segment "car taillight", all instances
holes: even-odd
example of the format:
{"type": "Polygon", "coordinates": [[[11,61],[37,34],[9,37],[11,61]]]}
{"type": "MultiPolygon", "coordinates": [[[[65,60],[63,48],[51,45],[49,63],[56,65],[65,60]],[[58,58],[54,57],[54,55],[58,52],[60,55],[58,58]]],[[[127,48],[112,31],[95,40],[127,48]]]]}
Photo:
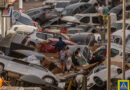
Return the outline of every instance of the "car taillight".
{"type": "Polygon", "coordinates": [[[27,37],[26,35],[26,38],[30,38],[29,34],[27,37]]]}
{"type": "Polygon", "coordinates": [[[96,60],[96,57],[93,57],[92,60],[96,60]]]}
{"type": "Polygon", "coordinates": [[[62,30],[61,33],[66,33],[67,31],[66,30],[62,30]]]}
{"type": "Polygon", "coordinates": [[[42,32],[43,31],[42,28],[39,28],[39,32],[42,32]]]}

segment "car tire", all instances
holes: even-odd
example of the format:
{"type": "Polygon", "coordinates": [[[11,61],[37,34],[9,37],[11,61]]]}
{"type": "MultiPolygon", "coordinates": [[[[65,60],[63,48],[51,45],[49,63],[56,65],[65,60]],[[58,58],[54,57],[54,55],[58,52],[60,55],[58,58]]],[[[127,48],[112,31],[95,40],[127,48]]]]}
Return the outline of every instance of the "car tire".
{"type": "Polygon", "coordinates": [[[101,87],[104,86],[104,82],[98,77],[95,77],[93,78],[97,86],[101,87]]]}
{"type": "Polygon", "coordinates": [[[42,78],[43,82],[53,85],[56,85],[56,81],[55,83],[56,80],[51,76],[46,76],[42,78]],[[51,80],[52,80],[52,82],[48,81],[51,80]]]}
{"type": "Polygon", "coordinates": [[[0,75],[4,70],[4,66],[1,62],[0,65],[0,75]]]}
{"type": "Polygon", "coordinates": [[[117,69],[117,73],[120,74],[122,73],[122,70],[121,69],[117,69]]]}

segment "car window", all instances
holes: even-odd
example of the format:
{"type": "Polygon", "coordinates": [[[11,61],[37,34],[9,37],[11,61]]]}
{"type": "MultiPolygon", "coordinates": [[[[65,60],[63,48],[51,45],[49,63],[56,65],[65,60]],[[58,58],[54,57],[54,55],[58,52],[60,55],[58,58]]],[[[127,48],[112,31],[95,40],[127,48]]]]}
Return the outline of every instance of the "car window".
{"type": "Polygon", "coordinates": [[[80,12],[84,11],[86,9],[85,4],[84,6],[80,6],[80,12]]]}
{"type": "Polygon", "coordinates": [[[22,61],[22,60],[13,59],[12,61],[18,63],[26,65],[29,65],[29,63],[27,62],[22,61]]]}
{"type": "Polygon", "coordinates": [[[90,17],[85,17],[80,20],[80,21],[84,23],[89,23],[90,21],[90,17]]]}
{"type": "Polygon", "coordinates": [[[114,39],[114,43],[118,44],[122,44],[122,39],[118,37],[114,39]]]}
{"type": "Polygon", "coordinates": [[[84,65],[86,62],[81,56],[78,60],[79,65],[84,65]]]}
{"type": "Polygon", "coordinates": [[[71,9],[64,9],[62,13],[62,15],[70,15],[71,14],[73,10],[71,9]]]}
{"type": "Polygon", "coordinates": [[[92,22],[97,24],[101,23],[99,21],[99,17],[92,17],[92,22]]]}
{"type": "Polygon", "coordinates": [[[36,33],[36,36],[41,39],[47,39],[47,35],[40,33],[36,33]]]}
{"type": "Polygon", "coordinates": [[[95,55],[98,56],[104,55],[106,53],[106,49],[104,48],[100,49],[99,51],[95,52],[95,55]]]}
{"type": "Polygon", "coordinates": [[[80,9],[78,8],[74,10],[73,13],[74,14],[80,13],[80,9]]]}
{"type": "Polygon", "coordinates": [[[30,64],[30,66],[35,68],[38,69],[43,70],[47,72],[48,70],[45,68],[41,66],[33,64],[30,64]]]}
{"type": "Polygon", "coordinates": [[[114,57],[119,54],[119,50],[117,50],[113,48],[111,50],[111,57],[114,57]]]}

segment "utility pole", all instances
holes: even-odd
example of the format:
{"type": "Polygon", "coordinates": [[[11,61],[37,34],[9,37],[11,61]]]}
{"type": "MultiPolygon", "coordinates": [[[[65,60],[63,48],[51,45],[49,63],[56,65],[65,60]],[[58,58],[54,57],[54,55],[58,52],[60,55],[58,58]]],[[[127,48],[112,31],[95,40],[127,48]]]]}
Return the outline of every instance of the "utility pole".
{"type": "Polygon", "coordinates": [[[108,42],[107,45],[107,70],[108,68],[107,73],[107,90],[111,90],[111,19],[109,13],[108,15],[108,19],[107,32],[108,41],[106,42],[108,42]]]}
{"type": "Polygon", "coordinates": [[[23,0],[19,0],[19,11],[22,12],[23,10],[23,0]]]}
{"type": "Polygon", "coordinates": [[[126,21],[126,0],[123,0],[123,31],[122,35],[123,33],[122,38],[122,68],[123,74],[122,75],[122,79],[125,80],[125,52],[126,40],[125,35],[126,37],[126,31],[125,33],[126,27],[125,25],[126,21]]]}

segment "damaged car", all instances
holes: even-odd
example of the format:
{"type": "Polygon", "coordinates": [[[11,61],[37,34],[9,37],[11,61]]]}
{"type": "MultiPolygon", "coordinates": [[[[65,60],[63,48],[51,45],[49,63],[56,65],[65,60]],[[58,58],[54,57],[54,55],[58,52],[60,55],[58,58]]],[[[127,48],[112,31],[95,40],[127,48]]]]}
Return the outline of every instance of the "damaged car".
{"type": "MultiPolygon", "coordinates": [[[[95,85],[98,85],[96,86],[100,87],[104,86],[106,81],[107,81],[107,66],[101,65],[103,66],[98,66],[95,68],[94,69],[91,73],[89,77],[88,78],[87,84],[88,88],[89,89],[95,85]]],[[[112,69],[111,74],[111,79],[116,77],[117,76],[122,73],[122,71],[120,67],[113,65],[111,65],[111,71],[112,69]]]]}
{"type": "Polygon", "coordinates": [[[31,64],[27,62],[13,58],[11,60],[10,56],[9,58],[5,58],[5,56],[0,56],[0,68],[1,68],[0,70],[2,71],[11,72],[17,74],[21,77],[21,76],[25,76],[32,75],[40,78],[44,82],[55,85],[58,83],[59,79],[52,73],[47,69],[41,66],[35,64],[31,64]]]}

